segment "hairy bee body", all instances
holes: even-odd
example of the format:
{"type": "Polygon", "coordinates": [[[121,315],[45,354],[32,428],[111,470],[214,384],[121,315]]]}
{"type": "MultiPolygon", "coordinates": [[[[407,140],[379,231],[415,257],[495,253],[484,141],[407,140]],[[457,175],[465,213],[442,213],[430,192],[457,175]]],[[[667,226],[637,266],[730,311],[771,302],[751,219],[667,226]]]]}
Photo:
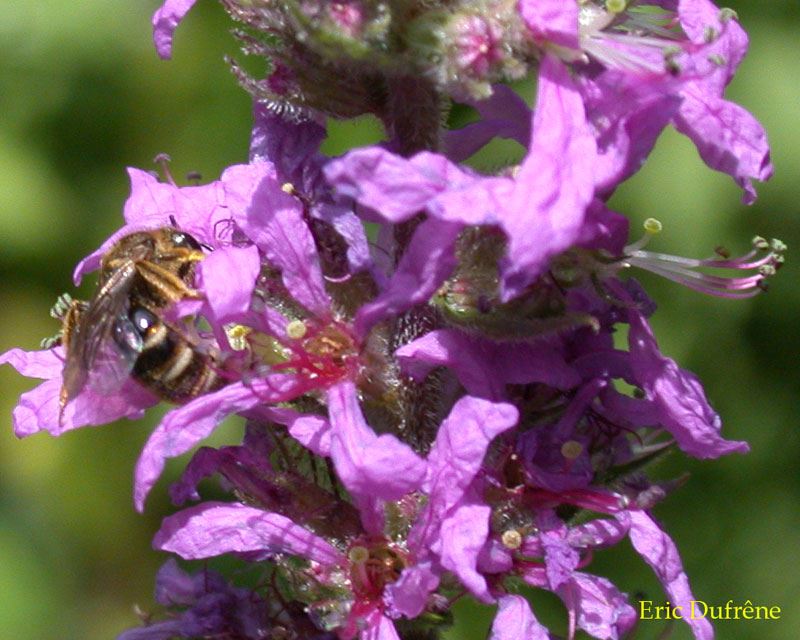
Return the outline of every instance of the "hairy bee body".
{"type": "Polygon", "coordinates": [[[188,234],[172,227],[132,233],[118,240],[102,258],[98,288],[90,301],[73,301],[63,314],[60,341],[67,351],[60,400],[61,414],[68,402],[78,394],[92,378],[98,378],[107,389],[131,376],[162,398],[175,403],[184,403],[199,395],[220,387],[224,382],[219,375],[219,356],[182,328],[166,321],[162,316],[169,306],[184,299],[197,299],[201,297],[193,288],[195,265],[205,257],[200,244],[188,234]]]}
{"type": "Polygon", "coordinates": [[[186,335],[168,324],[146,307],[132,305],[125,320],[119,320],[114,336],[121,350],[129,349],[130,337],[120,338],[121,334],[133,330],[141,346],[136,352],[131,376],[163,399],[178,404],[182,404],[200,395],[215,390],[223,385],[224,381],[219,374],[220,365],[214,352],[202,349],[186,335]]]}

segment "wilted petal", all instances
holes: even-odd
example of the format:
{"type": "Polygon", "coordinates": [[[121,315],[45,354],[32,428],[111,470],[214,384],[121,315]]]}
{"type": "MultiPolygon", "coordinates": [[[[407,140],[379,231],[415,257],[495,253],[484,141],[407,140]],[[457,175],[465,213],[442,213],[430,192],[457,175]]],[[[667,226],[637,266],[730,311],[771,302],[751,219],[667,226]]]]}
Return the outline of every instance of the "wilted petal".
{"type": "MultiPolygon", "coordinates": [[[[636,550],[655,572],[669,597],[671,605],[682,607],[685,612],[689,612],[691,601],[695,600],[693,595],[676,546],[667,534],[663,531],[645,511],[628,511],[620,518],[623,523],[630,523],[629,535],[632,544],[636,550]]],[[[704,618],[685,615],[683,619],[691,628],[697,640],[713,640],[714,634],[711,624],[704,618]]]]}
{"type": "Polygon", "coordinates": [[[195,582],[192,576],[180,569],[175,559],[171,557],[162,565],[157,574],[156,579],[155,597],[157,602],[165,607],[175,605],[188,605],[194,602],[196,596],[195,582]]]}
{"type": "Polygon", "coordinates": [[[489,640],[549,640],[550,636],[548,632],[535,618],[528,602],[524,597],[517,595],[505,595],[498,600],[498,610],[492,625],[489,640]]]}
{"type": "Polygon", "coordinates": [[[365,421],[359,405],[355,387],[351,382],[345,382],[330,388],[327,395],[331,428],[331,454],[338,476],[349,492],[359,496],[376,497],[385,500],[395,500],[419,488],[425,476],[426,464],[412,449],[392,435],[377,436],[365,421]]]}
{"type": "Polygon", "coordinates": [[[238,503],[207,502],[165,518],[153,541],[154,548],[172,552],[187,560],[209,558],[229,553],[262,552],[265,556],[281,553],[295,555],[330,566],[343,560],[341,554],[326,541],[281,515],[264,511],[238,503]]]}
{"type": "Polygon", "coordinates": [[[266,161],[275,166],[279,180],[296,183],[299,187],[303,179],[301,175],[312,161],[326,135],[325,126],[312,119],[292,120],[279,115],[260,102],[254,102],[254,123],[251,135],[250,148],[250,162],[259,162],[266,161]]]}
{"type": "Polygon", "coordinates": [[[745,453],[750,449],[746,442],[725,440],[720,436],[721,422],[719,416],[708,403],[700,381],[691,373],[679,368],[675,361],[661,355],[654,337],[644,317],[638,312],[630,311],[628,315],[630,326],[629,336],[630,358],[634,378],[645,392],[648,400],[655,404],[662,424],[675,438],[680,448],[687,453],[698,458],[713,458],[733,452],[745,453]]]}
{"type": "Polygon", "coordinates": [[[166,0],[153,16],[152,21],[154,42],[158,55],[162,58],[167,59],[171,58],[173,34],[178,25],[194,4],[196,0],[166,0]]]}

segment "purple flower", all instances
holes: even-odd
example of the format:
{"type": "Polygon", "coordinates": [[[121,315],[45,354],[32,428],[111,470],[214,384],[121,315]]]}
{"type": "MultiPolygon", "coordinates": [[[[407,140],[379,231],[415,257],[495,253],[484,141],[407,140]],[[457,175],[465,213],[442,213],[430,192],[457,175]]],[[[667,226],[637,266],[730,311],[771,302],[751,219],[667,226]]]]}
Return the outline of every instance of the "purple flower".
{"type": "MultiPolygon", "coordinates": [[[[424,207],[431,218],[461,225],[499,225],[508,238],[508,250],[500,265],[504,301],[519,295],[545,269],[548,259],[572,245],[580,233],[585,211],[593,196],[593,163],[595,145],[585,120],[583,103],[563,64],[549,56],[543,62],[528,154],[514,178],[482,178],[468,173],[439,156],[425,152],[407,161],[378,148],[354,151],[325,167],[327,177],[340,191],[373,210],[383,221],[395,223],[409,218],[424,207]]],[[[415,261],[419,270],[425,265],[426,273],[435,273],[439,284],[448,274],[452,261],[450,249],[455,240],[455,233],[440,232],[439,252],[428,251],[426,262],[415,261]]],[[[400,269],[394,284],[395,291],[411,279],[400,269]]]]}
{"type": "MultiPolygon", "coordinates": [[[[681,481],[650,482],[643,468],[673,446],[702,459],[747,450],[747,443],[723,440],[720,421],[698,379],[661,353],[647,320],[656,305],[634,280],[620,281],[621,269],[636,265],[716,296],[742,297],[754,294],[781,264],[783,244],[758,240],[747,256],[693,261],[643,250],[647,238],[629,244],[627,219],[604,204],[616,187],[639,169],[668,123],[692,139],[708,166],[731,174],[752,202],[752,179],[767,179],[771,171],[765,134],[751,115],[722,96],[748,45],[733,17],[707,0],[619,3],[525,0],[487,9],[460,2],[387,13],[367,2],[248,3],[229,0],[223,4],[246,29],[238,34],[247,52],[270,57],[269,78],[256,81],[232,61],[238,80],[256,97],[249,163],[232,166],[207,185],[182,187],[133,168],[122,228],[76,266],[75,280],[98,268],[113,243],[134,231],[176,226],[203,245],[190,295],[166,308],[149,309],[173,335],[185,331],[190,356],[205,349],[219,384],[167,412],[146,442],[135,468],[134,503],[140,511],[169,459],[191,452],[233,413],[247,420],[241,444],[196,450],[170,494],[176,506],[198,501],[165,519],[152,544],[189,561],[227,555],[260,576],[256,588],[240,589],[208,570],[191,576],[169,561],[158,574],[156,597],[169,617],[121,635],[122,640],[206,637],[392,640],[439,633],[428,629],[461,594],[498,606],[490,637],[495,640],[549,639],[527,601],[512,593],[515,579],[557,595],[567,608],[568,639],[579,631],[601,639],[623,638],[637,620],[627,596],[605,578],[587,572],[594,551],[629,539],[676,604],[694,599],[675,545],[647,512],[681,481]],[[364,115],[381,119],[390,141],[330,159],[320,152],[328,118],[364,115]],[[459,164],[497,136],[518,141],[526,150],[521,164],[489,176],[459,164]],[[451,98],[471,105],[479,118],[458,131],[442,131],[442,107],[451,98]],[[538,78],[534,109],[499,81],[534,71],[538,78]],[[201,480],[217,475],[230,501],[203,502],[201,480]],[[614,341],[620,327],[627,328],[627,349],[614,341]],[[377,239],[368,242],[363,223],[373,224],[377,239]]],[[[73,399],[60,422],[58,408],[64,349],[33,352],[12,349],[0,361],[45,382],[22,396],[13,416],[16,435],[65,430],[141,414],[154,400],[147,377],[104,396],[90,384],[73,399]]],[[[158,55],[170,57],[174,31],[194,0],[166,0],[152,18],[158,55]]],[[[705,620],[688,622],[697,639],[713,637],[705,620]]],[[[182,369],[150,370],[154,377],[180,376],[182,369]]]]}
{"type": "Polygon", "coordinates": [[[60,417],[59,395],[62,384],[63,348],[40,351],[26,351],[19,349],[11,349],[0,356],[0,364],[11,364],[21,375],[46,380],[32,390],[22,394],[13,413],[14,432],[19,437],[25,437],[41,431],[46,431],[55,436],[79,427],[105,424],[124,417],[132,419],[141,418],[145,409],[156,403],[156,397],[132,381],[126,382],[123,387],[111,396],[101,394],[91,388],[84,389],[66,408],[60,417]]]}

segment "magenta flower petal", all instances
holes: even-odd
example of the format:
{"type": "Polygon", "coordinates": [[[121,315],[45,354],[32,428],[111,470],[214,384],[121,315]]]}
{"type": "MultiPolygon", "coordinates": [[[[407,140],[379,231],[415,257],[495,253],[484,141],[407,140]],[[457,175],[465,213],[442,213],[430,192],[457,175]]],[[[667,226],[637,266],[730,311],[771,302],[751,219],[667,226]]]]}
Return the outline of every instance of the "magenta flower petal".
{"type": "Polygon", "coordinates": [[[626,594],[621,593],[608,579],[579,572],[575,572],[569,582],[561,586],[557,592],[568,609],[577,613],[576,623],[578,627],[593,637],[611,640],[623,638],[636,622],[637,616],[635,609],[628,603],[626,594]]]}
{"type": "Polygon", "coordinates": [[[567,534],[567,539],[572,547],[585,549],[600,548],[614,545],[625,537],[629,528],[626,524],[618,520],[604,519],[596,519],[589,522],[570,528],[567,534]]]}
{"type": "Polygon", "coordinates": [[[454,247],[460,226],[455,224],[432,219],[428,219],[420,224],[415,231],[411,241],[387,287],[377,298],[359,309],[355,323],[356,332],[360,335],[365,335],[371,326],[389,316],[398,314],[416,305],[427,301],[435,291],[451,273],[456,263],[454,247]]]}
{"type": "Polygon", "coordinates": [[[523,597],[518,595],[506,595],[498,599],[498,610],[493,622],[488,640],[549,640],[550,636],[547,630],[536,619],[527,600],[523,597]]]}
{"type": "Polygon", "coordinates": [[[636,311],[629,311],[628,316],[630,325],[629,340],[633,376],[651,401],[655,404],[661,424],[674,436],[680,448],[690,455],[700,458],[714,458],[734,452],[745,453],[750,449],[746,442],[725,440],[720,436],[721,422],[719,416],[709,405],[701,384],[695,375],[678,367],[674,360],[661,355],[654,337],[644,317],[636,311]]]}
{"type": "Polygon", "coordinates": [[[13,412],[13,423],[15,435],[22,438],[44,430],[56,437],[67,431],[85,426],[95,426],[109,423],[124,417],[135,419],[141,418],[145,409],[157,402],[156,397],[132,380],[127,380],[121,388],[110,394],[101,394],[89,387],[84,388],[79,395],[70,401],[59,420],[60,407],[59,398],[62,382],[63,348],[28,352],[21,349],[12,349],[0,356],[0,365],[9,364],[23,375],[36,378],[44,378],[45,382],[20,396],[19,401],[13,412]]]}
{"type": "Polygon", "coordinates": [[[9,364],[20,374],[27,377],[42,379],[48,379],[60,377],[64,364],[63,348],[29,351],[18,348],[13,348],[0,355],[0,365],[9,364]]]}
{"type": "Polygon", "coordinates": [[[284,284],[295,299],[307,309],[320,317],[329,316],[331,303],[325,288],[317,251],[313,238],[303,215],[303,206],[299,200],[283,191],[277,181],[267,175],[253,192],[252,199],[246,209],[234,208],[233,213],[234,219],[243,232],[264,252],[271,264],[280,269],[284,284]]]}
{"type": "Polygon", "coordinates": [[[118,636],[115,640],[172,640],[177,637],[180,637],[183,630],[184,622],[179,619],[167,619],[169,620],[159,621],[143,627],[139,627],[127,630],[118,636]]]}
{"type": "Polygon", "coordinates": [[[404,371],[416,379],[421,381],[435,366],[446,366],[452,369],[459,381],[470,394],[495,399],[504,397],[506,384],[524,384],[534,382],[543,382],[560,389],[566,389],[576,386],[580,381],[578,374],[566,364],[562,355],[554,348],[545,343],[496,343],[450,329],[431,331],[398,349],[395,354],[404,371]]]}
{"type": "Polygon", "coordinates": [[[223,246],[210,253],[206,259],[200,262],[198,270],[201,280],[201,288],[205,295],[217,321],[221,324],[245,313],[249,310],[257,278],[261,270],[261,262],[258,250],[255,246],[243,247],[223,246]]]}
{"type": "Polygon", "coordinates": [[[421,614],[428,602],[429,595],[438,587],[440,580],[438,575],[432,568],[430,562],[422,562],[407,568],[402,572],[399,579],[385,588],[384,595],[384,601],[390,614],[394,617],[405,616],[409,618],[414,618],[421,614]]]}
{"type": "Polygon", "coordinates": [[[304,446],[317,455],[325,457],[330,456],[331,424],[321,416],[301,414],[293,410],[285,408],[270,408],[270,420],[286,426],[290,434],[304,446]]]}
{"type": "Polygon", "coordinates": [[[695,144],[702,158],[709,167],[731,175],[744,190],[743,203],[750,204],[757,198],[751,181],[752,177],[763,182],[771,177],[773,168],[770,159],[769,143],[763,126],[746,110],[737,104],[702,93],[696,87],[683,92],[684,97],[674,121],[676,129],[691,139],[695,144]]]}
{"type": "Polygon", "coordinates": [[[331,428],[331,454],[338,476],[349,491],[357,496],[376,497],[385,500],[395,500],[419,488],[425,476],[426,464],[412,449],[392,435],[377,436],[366,423],[362,414],[354,385],[348,381],[329,388],[327,395],[331,428]]]}
{"type": "Polygon", "coordinates": [[[496,437],[516,424],[518,413],[514,406],[466,396],[457,402],[440,428],[428,458],[428,472],[424,487],[429,495],[429,501],[409,537],[417,548],[428,548],[437,556],[444,567],[454,572],[468,589],[478,598],[487,602],[492,600],[485,579],[477,570],[478,558],[488,538],[490,508],[481,502],[474,491],[470,488],[480,469],[490,443],[496,437]]]}
{"type": "Polygon", "coordinates": [[[421,152],[409,160],[378,147],[353,150],[342,158],[330,162],[325,168],[325,174],[329,182],[343,195],[351,197],[376,212],[383,221],[394,223],[403,222],[425,208],[430,201],[448,189],[457,189],[472,184],[476,179],[442,156],[428,152],[421,152]]]}
{"type": "Polygon", "coordinates": [[[209,558],[228,553],[263,552],[265,556],[285,553],[298,556],[327,565],[333,565],[344,560],[343,555],[323,539],[281,515],[267,512],[238,503],[208,502],[179,512],[164,519],[153,541],[154,548],[175,553],[187,560],[209,558]]]}
{"type": "Polygon", "coordinates": [[[528,154],[514,180],[514,189],[506,195],[508,199],[504,204],[505,214],[501,223],[509,239],[508,252],[502,263],[503,295],[506,300],[516,296],[541,273],[550,257],[571,246],[580,232],[586,208],[594,195],[594,164],[596,156],[596,145],[588,127],[582,98],[571,78],[568,68],[555,58],[546,55],[541,64],[531,143],[528,154]]]}
{"type": "Polygon", "coordinates": [[[401,640],[394,625],[393,621],[384,615],[375,615],[366,621],[368,626],[360,633],[359,640],[401,640]]]}
{"type": "Polygon", "coordinates": [[[483,602],[494,602],[485,578],[477,569],[479,555],[486,543],[489,532],[489,519],[491,515],[491,508],[481,503],[475,492],[469,491],[465,497],[459,501],[442,520],[438,538],[430,548],[437,555],[443,567],[454,573],[475,598],[483,602]]]}
{"type": "Polygon", "coordinates": [[[215,392],[198,397],[187,404],[170,411],[150,436],[141,453],[135,469],[134,502],[137,510],[142,511],[146,497],[163,470],[166,460],[183,454],[209,436],[223,419],[231,414],[248,410],[262,403],[285,401],[293,396],[298,385],[297,381],[293,376],[278,374],[254,381],[249,385],[238,383],[231,384],[215,392]]]}
{"type": "Polygon", "coordinates": [[[580,48],[578,37],[578,7],[577,3],[560,0],[519,0],[518,5],[518,10],[527,26],[538,40],[550,42],[567,48],[576,49],[580,48]]]}
{"type": "MultiPolygon", "coordinates": [[[[630,525],[629,537],[634,548],[651,567],[663,585],[672,606],[681,606],[686,613],[690,610],[690,603],[695,599],[693,595],[677,549],[673,541],[655,522],[645,511],[628,511],[622,521],[629,519],[630,525]]],[[[683,619],[691,628],[696,640],[713,640],[714,634],[711,624],[704,618],[694,618],[685,614],[683,619]]]]}
{"type": "Polygon", "coordinates": [[[515,140],[526,147],[530,139],[531,111],[523,99],[512,89],[502,84],[493,86],[491,96],[485,100],[477,102],[473,105],[480,115],[480,120],[456,130],[449,130],[444,133],[444,143],[447,157],[454,162],[460,162],[470,157],[494,138],[499,137],[515,140]]]}
{"type": "Polygon", "coordinates": [[[162,5],[155,13],[152,18],[153,34],[154,42],[158,55],[164,59],[171,59],[173,34],[178,25],[195,3],[196,0],[166,0],[162,5]]]}
{"type": "Polygon", "coordinates": [[[443,421],[428,457],[428,475],[425,484],[431,496],[430,506],[447,509],[459,500],[478,473],[490,443],[499,435],[516,425],[518,414],[517,408],[508,403],[492,402],[483,399],[466,396],[456,402],[447,418],[443,421]]]}
{"type": "Polygon", "coordinates": [[[267,162],[273,164],[281,181],[296,182],[300,188],[301,175],[312,164],[326,135],[324,122],[320,123],[312,119],[294,120],[276,113],[261,102],[254,101],[254,121],[250,143],[250,162],[267,162]]]}
{"type": "Polygon", "coordinates": [[[149,392],[133,381],[128,381],[112,395],[102,395],[87,387],[66,406],[61,420],[59,423],[59,397],[62,381],[59,373],[58,377],[44,382],[30,391],[22,394],[13,412],[13,421],[15,436],[22,438],[41,431],[46,431],[56,437],[67,431],[86,426],[96,426],[110,423],[123,417],[134,420],[142,418],[145,409],[157,403],[157,399],[149,392]]]}

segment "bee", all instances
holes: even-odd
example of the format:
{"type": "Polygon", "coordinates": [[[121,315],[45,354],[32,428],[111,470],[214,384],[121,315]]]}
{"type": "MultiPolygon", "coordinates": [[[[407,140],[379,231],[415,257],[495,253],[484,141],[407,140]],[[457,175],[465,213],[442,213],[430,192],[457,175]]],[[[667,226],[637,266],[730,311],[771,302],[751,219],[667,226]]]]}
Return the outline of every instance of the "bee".
{"type": "Polygon", "coordinates": [[[130,376],[164,399],[177,403],[182,403],[221,386],[217,354],[202,347],[199,339],[161,317],[168,306],[181,300],[202,298],[193,287],[195,264],[205,257],[201,246],[192,236],[173,227],[131,233],[117,241],[102,258],[97,290],[89,301],[59,300],[62,323],[60,342],[65,346],[66,356],[59,402],[61,416],[68,402],[80,393],[89,382],[103,390],[112,390],[130,376]]]}

